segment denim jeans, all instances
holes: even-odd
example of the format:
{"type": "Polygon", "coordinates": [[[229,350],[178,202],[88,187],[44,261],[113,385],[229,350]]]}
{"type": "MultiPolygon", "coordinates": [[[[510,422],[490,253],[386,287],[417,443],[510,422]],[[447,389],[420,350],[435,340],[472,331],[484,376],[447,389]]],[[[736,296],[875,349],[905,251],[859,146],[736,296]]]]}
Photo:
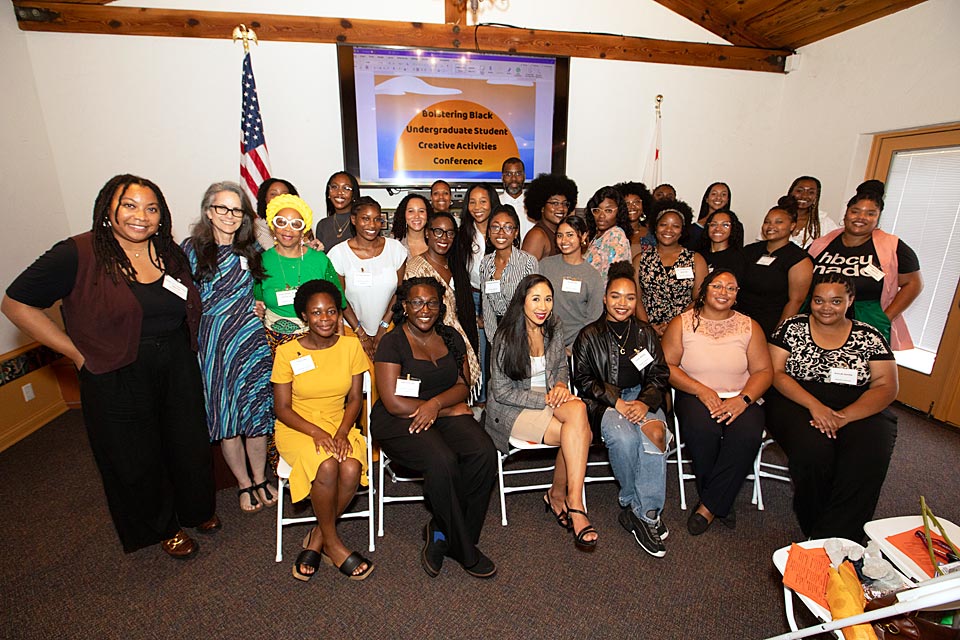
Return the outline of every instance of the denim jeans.
{"type": "MultiPolygon", "coordinates": [[[[640,425],[632,423],[614,408],[607,408],[601,419],[601,436],[608,450],[609,459],[614,475],[621,486],[619,501],[622,507],[629,506],[636,516],[649,523],[655,522],[665,502],[666,454],[673,435],[665,429],[665,448],[662,452],[641,430],[640,425]],[[657,513],[656,517],[648,517],[649,512],[657,513]]],[[[621,398],[628,401],[638,399],[641,386],[621,390],[621,398]]],[[[647,420],[665,421],[664,410],[660,409],[655,412],[648,412],[647,420]]]]}
{"type": "MultiPolygon", "coordinates": [[[[481,370],[482,384],[480,392],[476,401],[482,403],[486,402],[486,392],[488,380],[488,349],[486,333],[484,329],[478,327],[478,339],[479,353],[477,354],[480,364],[481,370]]],[[[473,290],[472,294],[477,316],[481,317],[480,311],[481,293],[473,290]]]]}

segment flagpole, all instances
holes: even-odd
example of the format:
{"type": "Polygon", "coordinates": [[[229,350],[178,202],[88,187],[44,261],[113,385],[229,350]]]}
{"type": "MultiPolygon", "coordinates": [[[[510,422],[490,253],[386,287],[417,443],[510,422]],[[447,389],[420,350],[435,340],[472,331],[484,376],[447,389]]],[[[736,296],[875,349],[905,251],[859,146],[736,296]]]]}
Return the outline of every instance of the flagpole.
{"type": "Polygon", "coordinates": [[[661,177],[662,157],[661,116],[662,118],[661,106],[665,96],[658,94],[655,99],[655,112],[654,129],[652,137],[650,151],[648,155],[647,162],[644,173],[644,180],[648,187],[651,191],[662,182],[661,177]]]}

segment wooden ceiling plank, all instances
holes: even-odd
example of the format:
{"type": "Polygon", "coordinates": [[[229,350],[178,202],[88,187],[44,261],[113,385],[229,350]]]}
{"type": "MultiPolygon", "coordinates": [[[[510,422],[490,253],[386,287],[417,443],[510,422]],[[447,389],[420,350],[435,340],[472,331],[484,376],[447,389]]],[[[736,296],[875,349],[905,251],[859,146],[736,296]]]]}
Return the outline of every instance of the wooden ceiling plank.
{"type": "Polygon", "coordinates": [[[768,48],[778,48],[776,44],[756,31],[746,29],[728,14],[703,0],[654,0],[659,4],[715,34],[735,45],[768,48]]]}
{"type": "Polygon", "coordinates": [[[466,0],[444,0],[444,22],[447,24],[466,24],[466,21],[463,19],[465,14],[466,0]]]}
{"type": "MultiPolygon", "coordinates": [[[[259,40],[386,45],[474,50],[474,29],[444,24],[342,19],[336,18],[122,7],[106,7],[25,0],[13,0],[21,30],[76,33],[215,38],[227,39],[236,25],[242,23],[255,30],[259,40]]],[[[785,58],[790,52],[785,50],[669,41],[655,39],[498,27],[482,27],[476,32],[480,50],[516,53],[530,53],[589,58],[610,59],[783,73],[785,58]]]]}
{"type": "Polygon", "coordinates": [[[872,6],[856,7],[851,7],[835,13],[828,19],[813,23],[802,24],[791,30],[785,32],[778,40],[788,44],[792,48],[798,48],[854,28],[919,4],[926,0],[898,0],[894,2],[872,3],[872,6]]]}

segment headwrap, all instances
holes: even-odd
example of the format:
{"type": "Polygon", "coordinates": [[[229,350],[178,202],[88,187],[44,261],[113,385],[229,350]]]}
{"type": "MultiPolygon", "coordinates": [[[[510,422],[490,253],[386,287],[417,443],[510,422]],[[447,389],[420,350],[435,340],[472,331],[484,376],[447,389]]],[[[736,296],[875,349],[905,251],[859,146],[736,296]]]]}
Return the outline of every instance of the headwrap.
{"type": "Polygon", "coordinates": [[[272,231],[274,229],[273,220],[281,210],[288,209],[292,209],[298,212],[301,216],[305,224],[305,231],[312,229],[312,210],[303,199],[298,196],[290,194],[280,194],[272,199],[268,204],[266,208],[266,220],[272,231]]]}

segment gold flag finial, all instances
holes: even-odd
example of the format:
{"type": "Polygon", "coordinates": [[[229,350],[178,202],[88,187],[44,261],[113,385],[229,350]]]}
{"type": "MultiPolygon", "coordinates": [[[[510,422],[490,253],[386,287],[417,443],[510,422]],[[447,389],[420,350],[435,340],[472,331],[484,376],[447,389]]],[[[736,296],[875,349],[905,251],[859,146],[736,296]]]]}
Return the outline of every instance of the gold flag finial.
{"type": "Polygon", "coordinates": [[[247,28],[243,23],[234,28],[232,35],[232,40],[235,42],[241,39],[245,53],[249,53],[249,47],[250,43],[258,44],[258,40],[255,32],[251,29],[247,28]]]}

